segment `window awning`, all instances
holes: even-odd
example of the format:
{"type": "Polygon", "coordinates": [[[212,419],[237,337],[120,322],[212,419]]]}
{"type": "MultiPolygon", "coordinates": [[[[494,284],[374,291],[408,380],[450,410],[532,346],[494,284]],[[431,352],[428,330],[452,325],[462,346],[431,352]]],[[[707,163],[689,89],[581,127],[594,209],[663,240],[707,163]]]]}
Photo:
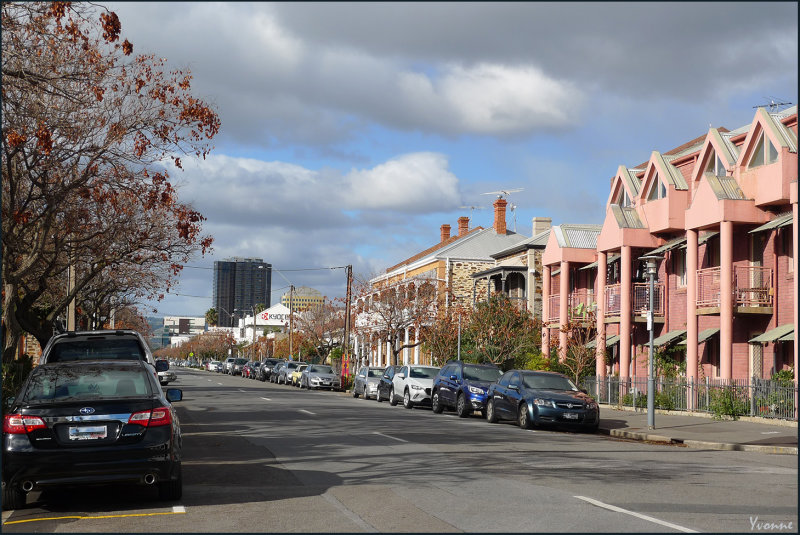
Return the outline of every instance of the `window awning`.
{"type": "Polygon", "coordinates": [[[778,216],[774,219],[765,224],[758,227],[750,231],[751,234],[774,229],[783,227],[791,224],[793,215],[791,211],[778,216]]]}
{"type": "MultiPolygon", "coordinates": [[[[586,270],[597,267],[599,261],[595,261],[580,268],[578,268],[579,271],[586,270]]],[[[612,254],[607,256],[607,264],[610,264],[619,258],[620,258],[620,254],[612,254]]]]}
{"type": "Polygon", "coordinates": [[[793,334],[794,328],[794,324],[785,324],[764,333],[749,340],[749,343],[761,343],[774,342],[791,333],[793,334]]]}
{"type": "MultiPolygon", "coordinates": [[[[698,344],[706,341],[713,336],[719,332],[720,328],[711,328],[703,330],[699,333],[698,338],[698,344]]],[[[679,345],[687,345],[687,340],[682,340],[684,341],[679,342],[679,345]]]]}
{"type": "MultiPolygon", "coordinates": [[[[698,238],[698,246],[702,245],[711,239],[719,234],[719,232],[708,232],[708,233],[698,238]]],[[[680,246],[683,250],[687,248],[687,244],[685,243],[680,246]]]]}
{"type": "Polygon", "coordinates": [[[685,337],[687,330],[674,330],[665,334],[654,339],[654,345],[659,346],[668,344],[680,338],[685,337]]]}
{"type": "Polygon", "coordinates": [[[792,332],[781,337],[778,341],[785,342],[794,342],[795,338],[794,337],[794,331],[792,331],[792,332]]]}
{"type": "MultiPolygon", "coordinates": [[[[619,335],[614,335],[612,336],[607,338],[606,341],[606,347],[608,347],[612,346],[617,343],[619,339],[619,335]]],[[[587,349],[588,348],[592,348],[596,347],[596,339],[586,344],[587,349]]]]}
{"type": "Polygon", "coordinates": [[[686,237],[679,237],[668,241],[661,246],[651,251],[647,252],[644,256],[657,255],[666,252],[683,245],[686,243],[686,237]]]}

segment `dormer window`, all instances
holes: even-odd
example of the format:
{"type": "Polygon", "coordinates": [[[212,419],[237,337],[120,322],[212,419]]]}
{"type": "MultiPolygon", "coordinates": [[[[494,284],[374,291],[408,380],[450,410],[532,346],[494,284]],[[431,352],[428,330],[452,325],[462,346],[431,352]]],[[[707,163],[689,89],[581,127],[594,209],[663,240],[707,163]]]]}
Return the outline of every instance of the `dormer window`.
{"type": "Polygon", "coordinates": [[[778,153],[776,149],[769,139],[762,132],[761,134],[747,168],[752,168],[777,162],[778,158],[778,153]]]}
{"type": "Polygon", "coordinates": [[[716,176],[720,176],[724,177],[727,173],[725,166],[715,151],[711,151],[705,173],[710,173],[716,176]]]}
{"type": "Polygon", "coordinates": [[[630,207],[632,204],[631,199],[628,195],[627,191],[622,186],[621,190],[616,197],[614,203],[623,207],[630,207]]]}
{"type": "Polygon", "coordinates": [[[666,196],[666,188],[659,178],[658,173],[656,173],[651,184],[647,197],[647,201],[652,201],[665,198],[666,196]]]}

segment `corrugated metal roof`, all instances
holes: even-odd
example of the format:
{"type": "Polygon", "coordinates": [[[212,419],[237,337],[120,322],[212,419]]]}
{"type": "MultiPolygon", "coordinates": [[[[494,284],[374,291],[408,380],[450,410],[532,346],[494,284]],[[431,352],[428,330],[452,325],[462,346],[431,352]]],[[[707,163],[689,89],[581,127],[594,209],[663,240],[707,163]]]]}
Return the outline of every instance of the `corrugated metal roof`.
{"type": "Polygon", "coordinates": [[[781,119],[786,117],[786,115],[773,114],[767,113],[764,108],[759,108],[759,112],[763,113],[765,126],[773,132],[775,136],[780,140],[780,145],[788,148],[790,152],[797,153],[797,137],[793,130],[787,128],[782,124],[781,119]]]}
{"type": "Polygon", "coordinates": [[[440,250],[436,251],[435,256],[438,259],[484,260],[489,261],[494,259],[490,256],[497,251],[511,247],[528,238],[526,236],[509,231],[505,234],[497,234],[493,228],[487,228],[477,233],[440,250]]]}
{"type": "MultiPolygon", "coordinates": [[[[607,256],[607,264],[611,264],[622,255],[616,254],[612,254],[607,256]]],[[[577,270],[587,270],[598,266],[598,260],[580,268],[577,270]]]]}
{"type": "Polygon", "coordinates": [[[750,343],[764,343],[777,341],[779,339],[794,331],[794,324],[784,324],[753,338],[748,341],[750,343]]]}
{"type": "Polygon", "coordinates": [[[688,186],[681,172],[674,166],[670,162],[675,159],[675,156],[671,157],[665,157],[657,151],[653,151],[652,156],[657,162],[657,168],[660,168],[663,172],[662,179],[674,187],[679,190],[688,190],[688,186]]]}
{"type": "Polygon", "coordinates": [[[549,229],[532,237],[524,240],[512,246],[496,252],[490,255],[495,259],[503,257],[514,253],[519,252],[532,248],[544,248],[549,240],[550,229],[549,229]]]}
{"type": "Polygon", "coordinates": [[[778,216],[774,219],[769,222],[754,229],[748,232],[752,234],[759,232],[773,229],[782,227],[791,224],[793,217],[793,212],[787,212],[778,216]]]}
{"type": "Polygon", "coordinates": [[[618,205],[611,205],[612,212],[620,228],[646,228],[633,207],[622,207],[618,205]]]}
{"type": "Polygon", "coordinates": [[[667,333],[654,339],[653,342],[654,346],[659,346],[668,344],[677,340],[682,337],[684,337],[687,331],[685,329],[681,330],[674,330],[667,333]]]}
{"type": "Polygon", "coordinates": [[[678,237],[670,240],[661,246],[651,251],[647,252],[645,256],[653,255],[657,255],[661,253],[666,252],[673,249],[685,244],[687,240],[686,237],[678,237]]]}
{"type": "Polygon", "coordinates": [[[727,176],[725,177],[714,176],[707,173],[706,178],[715,194],[719,200],[746,200],[745,196],[734,177],[727,176]]]}
{"type": "Polygon", "coordinates": [[[552,227],[558,243],[561,248],[596,249],[597,239],[602,229],[602,225],[595,225],[564,224],[552,227]]]}
{"type": "Polygon", "coordinates": [[[723,153],[722,155],[727,165],[731,166],[735,165],[739,155],[739,151],[735,144],[731,141],[734,134],[730,132],[722,133],[717,129],[712,129],[711,134],[717,142],[720,149],[723,153]]]}
{"type": "Polygon", "coordinates": [[[631,197],[635,197],[638,195],[641,185],[639,178],[636,176],[639,171],[637,170],[629,170],[625,168],[626,173],[623,174],[623,178],[628,186],[628,188],[631,193],[631,197]]]}

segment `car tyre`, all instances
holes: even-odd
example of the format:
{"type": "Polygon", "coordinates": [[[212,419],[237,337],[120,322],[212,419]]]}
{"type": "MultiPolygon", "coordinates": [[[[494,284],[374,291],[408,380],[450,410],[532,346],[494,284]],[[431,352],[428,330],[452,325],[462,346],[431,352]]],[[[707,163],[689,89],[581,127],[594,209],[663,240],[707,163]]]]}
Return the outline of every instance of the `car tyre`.
{"type": "Polygon", "coordinates": [[[442,413],[444,408],[441,404],[438,391],[433,393],[432,400],[431,399],[432,409],[433,413],[440,414],[442,413]]]}
{"type": "Polygon", "coordinates": [[[170,480],[158,483],[159,498],[163,501],[176,501],[181,499],[182,495],[182,473],[180,464],[176,468],[177,474],[177,478],[173,480],[170,480]]]}
{"type": "Polygon", "coordinates": [[[407,409],[412,409],[414,406],[413,402],[411,401],[410,394],[409,390],[406,390],[404,394],[403,401],[403,406],[407,409]]]}
{"type": "Polygon", "coordinates": [[[496,423],[498,420],[497,415],[495,409],[494,401],[490,399],[488,402],[486,410],[486,418],[489,423],[496,423]]]}
{"type": "Polygon", "coordinates": [[[382,397],[381,396],[379,389],[376,394],[376,401],[379,403],[383,401],[382,397]]]}
{"type": "Polygon", "coordinates": [[[525,429],[533,429],[533,423],[530,417],[528,409],[527,403],[523,402],[520,405],[518,409],[518,424],[520,428],[525,429]]]}
{"type": "Polygon", "coordinates": [[[394,388],[392,387],[390,391],[389,398],[389,402],[391,406],[396,406],[398,402],[395,395],[394,388]]]}
{"type": "Polygon", "coordinates": [[[359,396],[358,392],[355,386],[353,388],[352,395],[354,398],[358,398],[359,396]]]}
{"type": "Polygon", "coordinates": [[[456,407],[456,411],[459,417],[465,418],[470,416],[472,411],[467,404],[465,397],[463,393],[459,393],[457,400],[456,407]]]}
{"type": "Polygon", "coordinates": [[[26,504],[26,493],[17,485],[13,485],[9,483],[3,483],[3,489],[2,493],[3,501],[3,510],[11,510],[9,509],[18,510],[24,508],[26,504]]]}

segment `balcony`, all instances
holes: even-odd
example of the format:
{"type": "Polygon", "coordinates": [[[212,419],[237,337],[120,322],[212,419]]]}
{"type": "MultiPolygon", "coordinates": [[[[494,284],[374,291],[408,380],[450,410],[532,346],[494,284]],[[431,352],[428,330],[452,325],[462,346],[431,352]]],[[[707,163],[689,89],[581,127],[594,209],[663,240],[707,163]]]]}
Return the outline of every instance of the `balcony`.
{"type": "MultiPolygon", "coordinates": [[[[650,295],[649,283],[633,283],[633,301],[632,306],[634,315],[642,316],[646,316],[649,310],[650,304],[649,294],[650,295]]],[[[654,283],[653,312],[655,317],[664,317],[664,283],[654,283]]]]}
{"type": "Polygon", "coordinates": [[[619,317],[621,313],[621,284],[619,283],[607,285],[605,289],[605,317],[619,317]]]}
{"type": "MultiPolygon", "coordinates": [[[[756,266],[735,266],[733,272],[733,303],[736,312],[741,313],[771,314],[773,305],[773,273],[771,268],[756,266]]],[[[718,314],[721,303],[720,299],[721,285],[721,271],[719,267],[699,269],[697,275],[697,300],[698,314],[718,314]]]]}
{"type": "Polygon", "coordinates": [[[548,297],[547,308],[546,321],[549,323],[558,323],[560,320],[560,297],[557,293],[548,297]]]}
{"type": "Polygon", "coordinates": [[[593,291],[588,289],[580,289],[570,293],[568,298],[569,316],[569,320],[584,320],[588,319],[588,313],[596,311],[596,305],[593,291]]]}

